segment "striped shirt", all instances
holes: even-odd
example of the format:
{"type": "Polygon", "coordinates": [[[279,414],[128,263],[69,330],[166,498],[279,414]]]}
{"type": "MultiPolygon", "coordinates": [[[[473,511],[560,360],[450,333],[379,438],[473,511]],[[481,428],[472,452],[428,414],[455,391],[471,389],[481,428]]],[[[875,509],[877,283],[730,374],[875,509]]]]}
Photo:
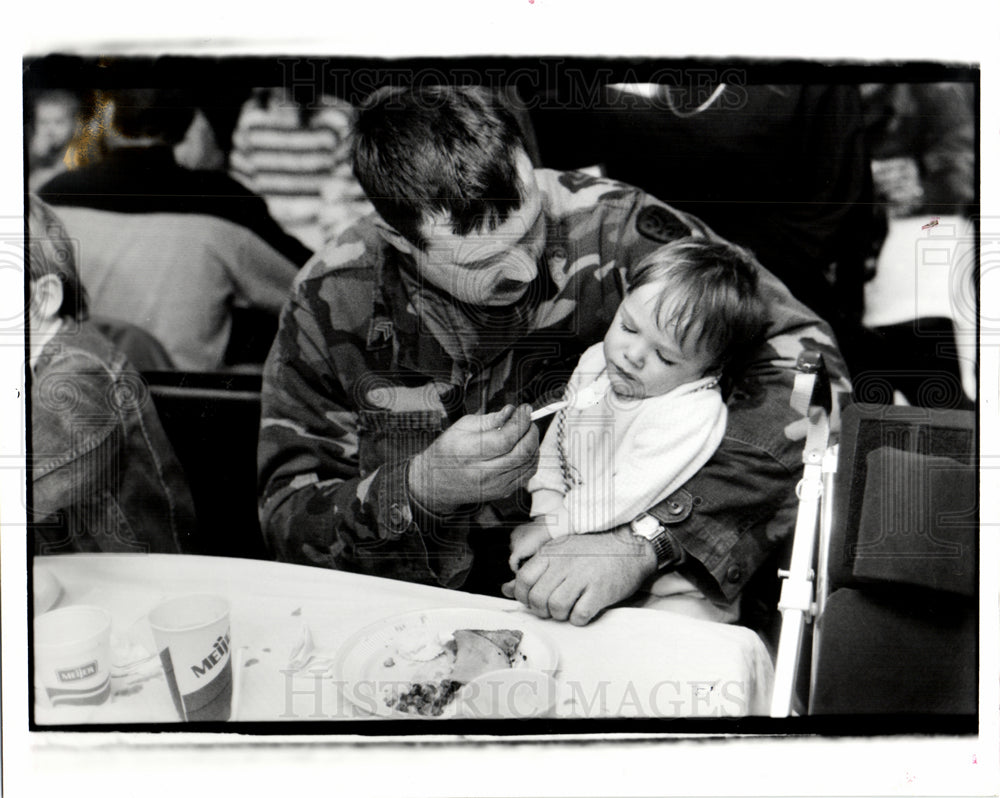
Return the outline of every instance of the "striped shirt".
{"type": "Polygon", "coordinates": [[[284,229],[312,249],[317,249],[371,209],[351,171],[350,133],[354,112],[350,103],[322,95],[307,115],[282,89],[271,89],[262,103],[253,97],[244,104],[233,138],[233,148],[230,158],[230,174],[251,190],[264,197],[271,214],[284,229]]]}

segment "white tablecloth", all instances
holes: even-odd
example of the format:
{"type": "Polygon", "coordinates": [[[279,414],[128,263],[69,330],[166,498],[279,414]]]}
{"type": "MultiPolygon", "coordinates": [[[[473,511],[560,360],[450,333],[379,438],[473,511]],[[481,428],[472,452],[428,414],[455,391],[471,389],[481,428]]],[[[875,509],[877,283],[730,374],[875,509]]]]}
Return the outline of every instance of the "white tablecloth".
{"type": "MultiPolygon", "coordinates": [[[[307,628],[319,656],[333,657],[346,640],[368,625],[402,613],[439,608],[498,610],[510,613],[511,626],[547,639],[559,653],[557,717],[725,716],[767,713],[773,676],[772,662],[758,635],[745,628],[695,620],[658,610],[626,608],[611,609],[585,628],[535,617],[514,601],[316,568],[253,560],[169,555],[67,555],[35,558],[36,589],[45,570],[62,588],[57,605],[93,604],[111,611],[113,660],[124,664],[156,652],[146,614],[161,600],[186,593],[216,592],[230,600],[234,675],[234,721],[297,721],[369,718],[345,699],[343,686],[330,673],[320,676],[294,671],[289,663],[307,628]]],[[[114,679],[112,699],[100,707],[48,707],[36,700],[37,724],[169,723],[178,720],[156,657],[114,679]]]]}

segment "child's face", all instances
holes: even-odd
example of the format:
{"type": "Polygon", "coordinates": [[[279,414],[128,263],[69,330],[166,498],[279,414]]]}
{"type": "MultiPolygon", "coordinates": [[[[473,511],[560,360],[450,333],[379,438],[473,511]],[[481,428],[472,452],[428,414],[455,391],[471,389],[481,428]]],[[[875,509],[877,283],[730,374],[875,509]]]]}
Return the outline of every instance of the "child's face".
{"type": "Polygon", "coordinates": [[[655,303],[663,287],[653,282],[630,292],[622,302],[612,323],[605,336],[603,346],[609,379],[616,394],[634,398],[646,398],[662,395],[681,385],[704,377],[714,359],[690,339],[683,351],[676,340],[672,330],[662,331],[657,325],[654,313],[655,303]]]}

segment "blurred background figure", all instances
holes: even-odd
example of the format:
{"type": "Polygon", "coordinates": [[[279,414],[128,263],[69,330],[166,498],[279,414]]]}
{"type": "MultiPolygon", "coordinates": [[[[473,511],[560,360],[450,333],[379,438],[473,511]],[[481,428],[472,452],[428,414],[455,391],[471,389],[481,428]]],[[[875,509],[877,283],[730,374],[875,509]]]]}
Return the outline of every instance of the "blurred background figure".
{"type": "Polygon", "coordinates": [[[356,220],[373,209],[353,176],[351,160],[351,129],[355,109],[346,101],[319,93],[311,86],[296,85],[293,90],[280,87],[255,89],[242,108],[234,133],[229,163],[230,174],[252,191],[264,197],[270,212],[282,227],[309,247],[316,250],[356,220]]]}
{"type": "Polygon", "coordinates": [[[975,201],[975,98],[973,84],[947,83],[922,84],[862,84],[867,131],[870,147],[877,199],[886,204],[887,213],[892,218],[926,215],[970,215],[975,201]]]}
{"type": "Polygon", "coordinates": [[[88,320],[88,304],[75,267],[76,247],[51,209],[32,195],[29,200],[29,362],[31,373],[32,512],[35,553],[48,554],[74,551],[103,551],[179,553],[187,549],[195,532],[194,508],[184,474],[165,435],[141,377],[124,356],[88,320]]]}
{"type": "Polygon", "coordinates": [[[33,192],[54,176],[67,169],[67,153],[74,138],[79,136],[82,130],[85,109],[81,96],[72,90],[54,89],[36,92],[26,105],[26,133],[28,164],[28,189],[33,192]]]}
{"type": "Polygon", "coordinates": [[[874,276],[866,286],[865,324],[868,330],[861,367],[855,373],[855,389],[858,400],[880,402],[902,401],[919,406],[973,408],[976,392],[975,369],[976,282],[977,274],[973,215],[976,201],[976,122],[974,85],[962,83],[931,83],[923,84],[865,84],[861,86],[877,201],[888,221],[886,237],[878,250],[874,276]]]}
{"type": "Polygon", "coordinates": [[[235,363],[262,362],[275,332],[277,316],[299,267],[311,256],[311,250],[283,231],[269,214],[263,200],[221,171],[189,170],[176,162],[173,148],[184,139],[194,117],[193,97],[173,89],[120,89],[103,93],[97,106],[106,156],[57,176],[41,187],[40,195],[58,211],[70,235],[79,243],[81,277],[97,314],[139,326],[159,340],[178,369],[189,371],[216,370],[235,363]],[[241,310],[247,320],[242,333],[239,328],[241,310]]]}
{"type": "Polygon", "coordinates": [[[175,158],[180,165],[190,169],[226,171],[233,145],[233,135],[243,104],[251,92],[249,88],[228,85],[213,81],[208,86],[192,89],[191,96],[195,107],[193,119],[184,137],[174,148],[175,158]]]}
{"type": "Polygon", "coordinates": [[[225,169],[228,158],[228,149],[220,145],[212,126],[201,108],[196,108],[190,125],[183,139],[173,147],[175,160],[183,167],[194,170],[198,169],[221,171],[225,169]]]}

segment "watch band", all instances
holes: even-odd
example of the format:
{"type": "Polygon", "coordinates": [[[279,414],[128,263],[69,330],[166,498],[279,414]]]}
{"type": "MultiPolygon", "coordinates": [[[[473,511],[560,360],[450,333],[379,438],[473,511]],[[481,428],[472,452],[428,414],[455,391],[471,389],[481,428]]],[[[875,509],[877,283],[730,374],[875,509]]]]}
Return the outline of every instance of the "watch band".
{"type": "Polygon", "coordinates": [[[669,567],[679,565],[685,558],[684,552],[667,528],[663,521],[650,514],[643,513],[630,523],[633,535],[648,541],[653,547],[657,562],[657,570],[663,570],[669,567]]]}
{"type": "Polygon", "coordinates": [[[650,540],[657,558],[657,569],[662,570],[670,566],[675,566],[680,564],[684,558],[683,551],[670,533],[665,527],[661,527],[661,531],[652,538],[650,540]]]}

